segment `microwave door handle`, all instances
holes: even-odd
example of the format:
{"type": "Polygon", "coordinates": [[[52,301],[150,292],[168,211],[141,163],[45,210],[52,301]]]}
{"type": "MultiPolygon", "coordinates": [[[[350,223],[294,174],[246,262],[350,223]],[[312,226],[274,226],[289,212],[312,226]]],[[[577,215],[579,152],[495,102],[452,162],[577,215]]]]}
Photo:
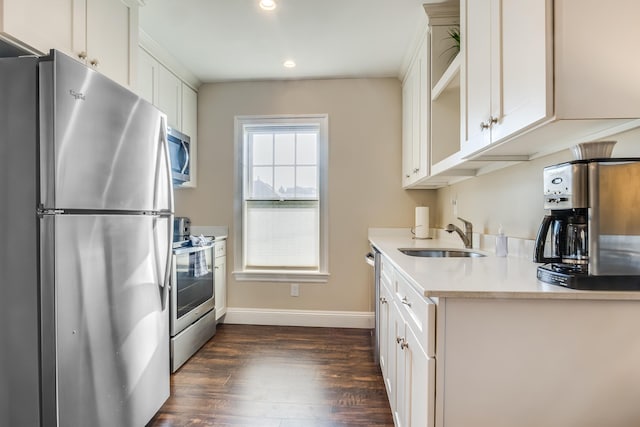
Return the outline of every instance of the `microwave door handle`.
{"type": "Polygon", "coordinates": [[[184,174],[186,170],[189,165],[190,159],[189,150],[185,142],[183,141],[181,141],[182,147],[184,149],[185,155],[185,161],[181,171],[182,174],[184,174]]]}

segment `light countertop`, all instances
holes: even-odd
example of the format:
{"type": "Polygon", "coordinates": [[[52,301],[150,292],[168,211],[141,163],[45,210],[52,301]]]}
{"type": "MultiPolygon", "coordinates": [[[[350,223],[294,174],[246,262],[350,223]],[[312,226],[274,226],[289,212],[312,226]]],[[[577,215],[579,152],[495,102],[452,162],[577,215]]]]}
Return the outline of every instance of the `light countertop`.
{"type": "Polygon", "coordinates": [[[533,262],[530,257],[496,257],[494,253],[473,249],[488,256],[473,258],[429,258],[408,256],[400,252],[397,248],[464,248],[460,239],[437,239],[421,240],[413,239],[408,229],[373,229],[369,229],[369,240],[418,291],[426,297],[502,298],[582,299],[611,300],[640,300],[640,292],[616,291],[580,291],[537,281],[536,270],[539,264],[533,262]]]}

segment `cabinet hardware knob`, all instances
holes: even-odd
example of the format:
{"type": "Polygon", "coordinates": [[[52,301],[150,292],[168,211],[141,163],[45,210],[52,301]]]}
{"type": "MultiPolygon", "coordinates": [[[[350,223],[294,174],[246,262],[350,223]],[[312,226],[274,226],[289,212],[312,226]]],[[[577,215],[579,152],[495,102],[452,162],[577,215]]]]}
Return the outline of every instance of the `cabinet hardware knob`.
{"type": "Polygon", "coordinates": [[[419,168],[415,168],[413,171],[414,174],[419,172],[420,169],[419,168]]]}
{"type": "Polygon", "coordinates": [[[411,307],[411,303],[408,300],[406,296],[401,300],[402,304],[408,305],[406,306],[411,307]]]}
{"type": "Polygon", "coordinates": [[[379,300],[382,304],[386,304],[387,302],[386,298],[382,297],[380,297],[379,300]]]}
{"type": "Polygon", "coordinates": [[[86,59],[87,55],[88,54],[84,51],[81,52],[77,54],[78,58],[82,60],[86,59]]]}
{"type": "Polygon", "coordinates": [[[399,345],[403,340],[404,342],[404,338],[402,337],[396,337],[396,341],[399,345]]]}
{"type": "Polygon", "coordinates": [[[90,65],[94,67],[97,67],[99,63],[97,59],[93,59],[91,60],[90,61],[90,65]]]}
{"type": "Polygon", "coordinates": [[[400,344],[400,348],[403,350],[409,347],[408,341],[407,343],[406,340],[402,340],[404,341],[400,344]]]}
{"type": "Polygon", "coordinates": [[[405,178],[410,178],[410,176],[411,175],[407,174],[406,173],[405,178]]]}
{"type": "Polygon", "coordinates": [[[481,131],[483,131],[492,127],[493,125],[498,123],[498,118],[491,116],[487,122],[482,122],[480,123],[480,127],[481,131]]]}

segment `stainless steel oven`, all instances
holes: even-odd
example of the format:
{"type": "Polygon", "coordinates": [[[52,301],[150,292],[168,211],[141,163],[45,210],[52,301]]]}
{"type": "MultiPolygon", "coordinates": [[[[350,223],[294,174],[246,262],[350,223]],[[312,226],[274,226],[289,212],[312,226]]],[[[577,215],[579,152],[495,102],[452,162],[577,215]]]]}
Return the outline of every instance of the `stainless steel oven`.
{"type": "Polygon", "coordinates": [[[215,306],[214,241],[202,246],[192,246],[186,243],[182,246],[173,249],[173,264],[171,288],[170,332],[171,338],[171,360],[173,373],[215,334],[215,306]]]}

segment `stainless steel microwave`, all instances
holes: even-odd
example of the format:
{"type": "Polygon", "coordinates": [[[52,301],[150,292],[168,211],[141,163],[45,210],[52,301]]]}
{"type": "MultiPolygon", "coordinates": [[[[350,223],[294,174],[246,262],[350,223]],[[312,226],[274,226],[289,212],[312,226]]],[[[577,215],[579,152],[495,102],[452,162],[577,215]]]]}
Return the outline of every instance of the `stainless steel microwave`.
{"type": "Polygon", "coordinates": [[[168,144],[171,162],[172,176],[174,186],[179,186],[189,182],[191,179],[190,173],[191,169],[190,160],[190,137],[168,126],[167,133],[168,144]]]}

